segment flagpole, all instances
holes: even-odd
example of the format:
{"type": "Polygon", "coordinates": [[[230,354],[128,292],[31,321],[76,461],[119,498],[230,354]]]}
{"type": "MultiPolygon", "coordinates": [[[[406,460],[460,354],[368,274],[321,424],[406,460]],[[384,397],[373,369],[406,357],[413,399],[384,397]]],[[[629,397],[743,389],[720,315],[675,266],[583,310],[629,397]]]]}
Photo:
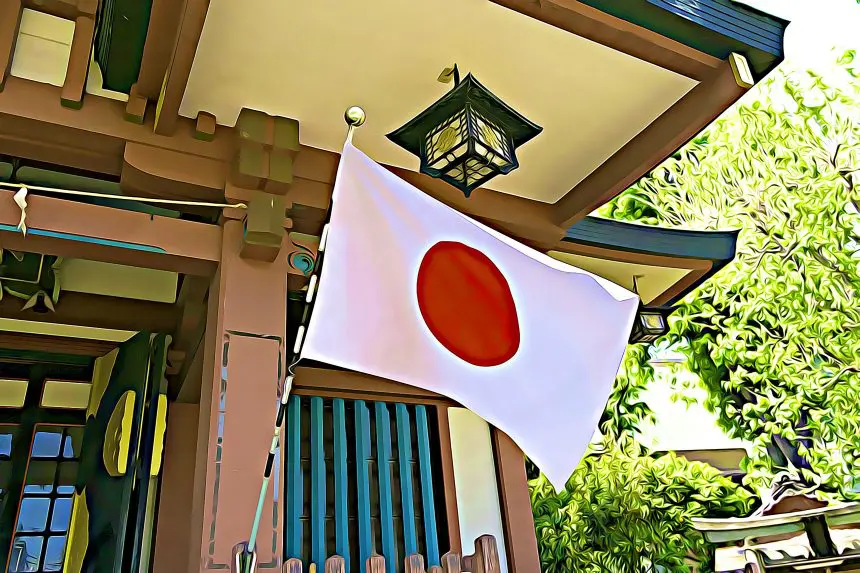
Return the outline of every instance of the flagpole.
{"type": "MultiPolygon", "coordinates": [[[[304,335],[314,302],[314,298],[322,265],[334,197],[332,196],[326,215],[313,272],[310,278],[300,325],[295,339],[280,398],[273,435],[268,454],[262,482],[249,538],[247,542],[240,542],[234,549],[234,558],[231,565],[234,573],[255,573],[257,564],[256,541],[266,496],[274,465],[275,457],[280,441],[280,435],[294,378],[294,369],[301,357],[301,352],[304,335]]],[[[355,129],[363,124],[366,118],[365,112],[360,106],[350,106],[343,115],[348,127],[345,143],[351,144],[355,129]]]]}

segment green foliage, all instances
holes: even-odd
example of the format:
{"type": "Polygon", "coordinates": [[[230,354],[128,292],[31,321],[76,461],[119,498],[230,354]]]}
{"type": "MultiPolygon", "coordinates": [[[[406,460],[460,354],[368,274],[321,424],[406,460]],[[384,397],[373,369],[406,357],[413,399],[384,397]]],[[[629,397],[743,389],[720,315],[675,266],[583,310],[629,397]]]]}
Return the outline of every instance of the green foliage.
{"type": "Polygon", "coordinates": [[[628,453],[608,439],[608,449],[600,454],[587,456],[568,482],[566,491],[557,494],[543,476],[531,481],[531,494],[543,573],[646,573],[656,570],[684,573],[690,571],[692,565],[700,565],[699,571],[710,571],[713,549],[691,525],[691,518],[703,516],[725,517],[746,514],[754,504],[749,494],[706,464],[690,462],[671,454],[656,459],[628,453]]]}
{"type": "Polygon", "coordinates": [[[599,429],[604,436],[610,437],[617,441],[623,436],[637,433],[641,422],[654,420],[654,413],[647,404],[639,399],[641,394],[654,378],[654,368],[649,364],[648,348],[644,345],[630,345],[627,349],[606,407],[599,423],[599,429]]]}
{"type": "Polygon", "coordinates": [[[840,56],[838,71],[825,77],[809,72],[777,73],[677,154],[602,210],[604,216],[646,223],[704,229],[740,229],[736,260],[683,301],[671,322],[670,343],[680,343],[690,366],[709,392],[708,407],[718,414],[719,422],[730,435],[752,441],[756,450],[748,468],[750,483],[761,484],[778,468],[795,467],[804,477],[846,497],[852,477],[860,475],[860,203],[860,89],[854,51],[840,56]]]}

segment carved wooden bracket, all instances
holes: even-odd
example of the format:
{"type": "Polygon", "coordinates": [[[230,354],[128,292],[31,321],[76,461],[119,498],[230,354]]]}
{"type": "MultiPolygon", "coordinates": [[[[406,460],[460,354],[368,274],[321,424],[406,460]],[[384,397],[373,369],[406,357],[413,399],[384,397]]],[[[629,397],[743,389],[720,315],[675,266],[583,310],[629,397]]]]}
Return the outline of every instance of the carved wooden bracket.
{"type": "Polygon", "coordinates": [[[272,262],[278,257],[285,234],[284,221],[286,208],[283,196],[266,193],[262,191],[253,191],[251,199],[248,203],[244,225],[243,245],[241,254],[243,258],[272,262]]]}
{"type": "Polygon", "coordinates": [[[293,181],[293,159],[300,149],[299,140],[299,124],[296,120],[269,115],[262,112],[243,108],[238,117],[235,130],[236,136],[236,153],[231,174],[233,183],[243,188],[263,190],[269,193],[284,195],[293,181]]]}

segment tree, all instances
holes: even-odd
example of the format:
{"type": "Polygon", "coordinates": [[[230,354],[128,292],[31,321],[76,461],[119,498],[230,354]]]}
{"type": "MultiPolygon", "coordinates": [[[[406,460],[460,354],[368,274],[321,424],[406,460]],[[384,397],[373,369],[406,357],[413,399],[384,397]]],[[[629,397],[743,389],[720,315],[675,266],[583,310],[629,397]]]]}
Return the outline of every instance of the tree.
{"type": "Polygon", "coordinates": [[[689,367],[709,391],[708,405],[728,434],[751,441],[755,449],[748,468],[750,483],[763,484],[777,468],[794,468],[807,480],[848,497],[852,478],[860,475],[860,230],[860,82],[853,52],[846,52],[833,74],[778,70],[713,125],[649,175],[602,209],[601,214],[612,218],[698,229],[741,229],[736,260],[683,301],[674,314],[667,339],[687,355],[689,367]]]}
{"type": "Polygon", "coordinates": [[[690,462],[671,454],[656,459],[629,453],[609,439],[603,452],[586,456],[567,484],[567,490],[557,494],[543,475],[531,482],[531,495],[543,573],[649,573],[659,571],[686,573],[696,564],[699,571],[712,571],[713,549],[691,525],[691,518],[703,516],[729,517],[747,513],[753,505],[752,496],[706,464],[690,462]]]}

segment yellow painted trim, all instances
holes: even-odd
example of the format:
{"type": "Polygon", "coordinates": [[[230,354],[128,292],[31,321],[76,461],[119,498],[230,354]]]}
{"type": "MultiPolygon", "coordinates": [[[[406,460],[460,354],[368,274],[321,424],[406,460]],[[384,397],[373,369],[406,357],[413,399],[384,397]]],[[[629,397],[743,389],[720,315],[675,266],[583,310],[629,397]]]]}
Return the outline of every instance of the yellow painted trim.
{"type": "Polygon", "coordinates": [[[123,331],[63,324],[32,322],[18,319],[0,318],[0,331],[56,336],[69,338],[82,339],[104,340],[118,342],[125,342],[137,333],[133,331],[123,331]]]}
{"type": "Polygon", "coordinates": [[[106,429],[103,448],[103,464],[108,474],[113,477],[118,477],[126,475],[128,466],[136,392],[128,389],[119,399],[112,413],[106,429]]]}
{"type": "Polygon", "coordinates": [[[95,360],[93,369],[92,386],[89,403],[87,410],[86,417],[89,418],[96,415],[103,396],[111,377],[112,372],[119,352],[119,347],[104,356],[100,357],[95,360]]]}
{"type": "Polygon", "coordinates": [[[81,573],[88,542],[89,513],[86,501],[86,488],[80,493],[75,493],[73,497],[73,505],[66,546],[63,569],[63,573],[81,573]]]}
{"type": "Polygon", "coordinates": [[[154,439],[150,475],[155,476],[159,475],[162,463],[163,452],[167,421],[167,412],[168,402],[166,394],[159,394],[158,398],[156,414],[156,425],[153,440],[154,439]]]}

